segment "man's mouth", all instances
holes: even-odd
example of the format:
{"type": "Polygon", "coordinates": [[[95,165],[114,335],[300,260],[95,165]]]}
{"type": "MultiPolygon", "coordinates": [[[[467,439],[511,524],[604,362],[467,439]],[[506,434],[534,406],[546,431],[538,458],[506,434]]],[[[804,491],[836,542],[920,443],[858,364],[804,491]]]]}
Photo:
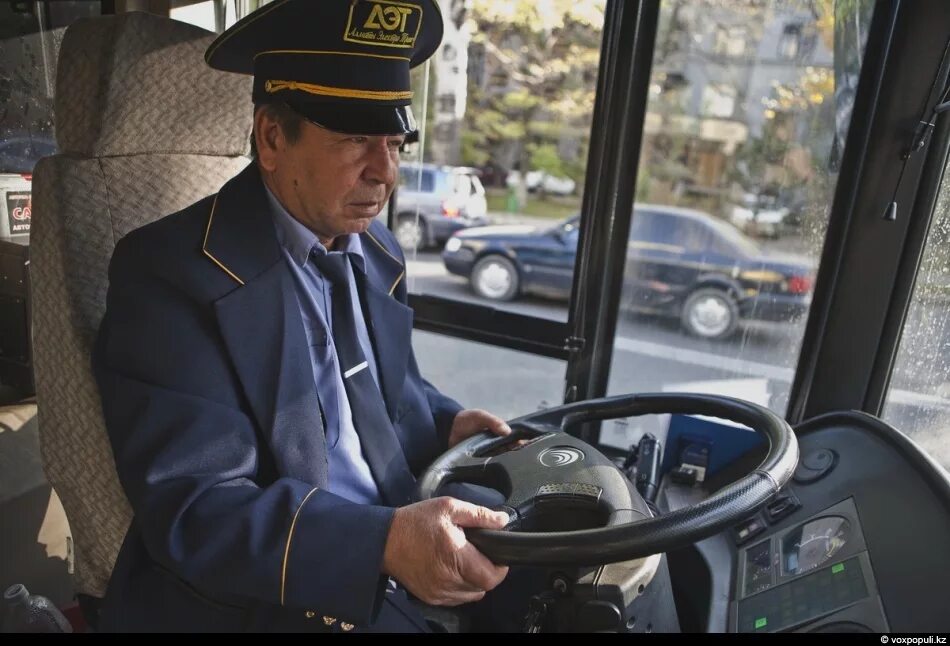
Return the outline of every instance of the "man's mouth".
{"type": "Polygon", "coordinates": [[[379,210],[379,202],[375,201],[362,201],[360,202],[352,202],[351,206],[357,210],[363,212],[372,212],[372,215],[375,215],[379,210]]]}

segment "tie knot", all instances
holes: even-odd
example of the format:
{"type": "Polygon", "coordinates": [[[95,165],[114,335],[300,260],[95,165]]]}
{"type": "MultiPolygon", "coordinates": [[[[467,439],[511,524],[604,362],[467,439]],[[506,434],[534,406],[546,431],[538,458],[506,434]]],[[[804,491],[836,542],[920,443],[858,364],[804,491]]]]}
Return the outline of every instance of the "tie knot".
{"type": "Polygon", "coordinates": [[[348,284],[348,277],[346,253],[340,253],[336,252],[313,256],[314,264],[319,268],[326,278],[336,285],[344,285],[348,284]]]}

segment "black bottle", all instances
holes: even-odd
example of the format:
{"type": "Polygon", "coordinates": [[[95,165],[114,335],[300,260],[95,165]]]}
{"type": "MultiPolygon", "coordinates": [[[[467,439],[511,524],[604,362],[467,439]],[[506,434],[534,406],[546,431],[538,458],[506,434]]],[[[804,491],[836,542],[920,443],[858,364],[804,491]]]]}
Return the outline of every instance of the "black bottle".
{"type": "Polygon", "coordinates": [[[31,595],[23,584],[13,584],[4,593],[5,611],[2,627],[4,633],[72,633],[72,626],[66,618],[49,599],[39,595],[31,595]]]}

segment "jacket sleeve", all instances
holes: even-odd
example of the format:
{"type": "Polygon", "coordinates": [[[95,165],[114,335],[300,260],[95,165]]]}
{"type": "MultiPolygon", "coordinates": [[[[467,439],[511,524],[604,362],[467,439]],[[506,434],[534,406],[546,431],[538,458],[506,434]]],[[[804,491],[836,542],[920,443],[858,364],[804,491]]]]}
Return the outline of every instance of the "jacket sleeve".
{"type": "Polygon", "coordinates": [[[448,449],[448,440],[452,425],[457,414],[462,410],[462,406],[452,399],[442,394],[436,387],[426,380],[423,380],[424,388],[428,402],[434,418],[436,427],[436,433],[440,446],[440,450],[444,452],[448,449]]]}
{"type": "Polygon", "coordinates": [[[107,310],[94,351],[93,364],[118,473],[150,557],[200,591],[216,599],[244,605],[260,602],[304,609],[358,623],[371,622],[381,603],[386,578],[380,574],[383,552],[393,512],[390,508],[352,503],[310,483],[277,474],[257,426],[248,409],[216,325],[213,309],[178,284],[167,267],[175,258],[149,259],[148,245],[128,242],[138,237],[133,233],[118,244],[111,263],[107,310]]]}

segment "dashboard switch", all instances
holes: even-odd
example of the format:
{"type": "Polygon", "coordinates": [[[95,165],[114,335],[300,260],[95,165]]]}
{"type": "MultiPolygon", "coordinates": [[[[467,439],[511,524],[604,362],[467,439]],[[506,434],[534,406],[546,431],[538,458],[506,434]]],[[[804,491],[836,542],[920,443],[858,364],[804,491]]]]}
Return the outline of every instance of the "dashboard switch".
{"type": "Polygon", "coordinates": [[[770,523],[775,523],[791,514],[801,508],[802,504],[792,491],[784,491],[775,495],[765,508],[766,515],[770,523]]]}
{"type": "Polygon", "coordinates": [[[736,544],[741,545],[765,531],[767,525],[760,517],[756,516],[742,522],[735,526],[733,530],[736,544]]]}

